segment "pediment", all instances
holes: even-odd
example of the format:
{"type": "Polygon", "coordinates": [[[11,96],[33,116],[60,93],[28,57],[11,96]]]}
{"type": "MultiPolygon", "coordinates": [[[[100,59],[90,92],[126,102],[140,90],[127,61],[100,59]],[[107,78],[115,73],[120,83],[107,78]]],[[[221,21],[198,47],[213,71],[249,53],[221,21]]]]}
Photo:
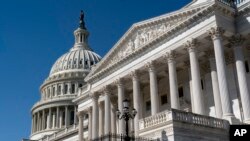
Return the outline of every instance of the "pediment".
{"type": "Polygon", "coordinates": [[[199,6],[201,7],[184,8],[174,12],[157,17],[137,23],[132,25],[131,27],[122,37],[113,47],[104,57],[92,70],[85,80],[87,80],[96,74],[107,68],[108,68],[117,63],[121,60],[132,54],[133,52],[137,51],[144,46],[157,39],[164,34],[169,32],[174,28],[181,24],[191,17],[193,16],[204,8],[205,7],[199,6]]]}

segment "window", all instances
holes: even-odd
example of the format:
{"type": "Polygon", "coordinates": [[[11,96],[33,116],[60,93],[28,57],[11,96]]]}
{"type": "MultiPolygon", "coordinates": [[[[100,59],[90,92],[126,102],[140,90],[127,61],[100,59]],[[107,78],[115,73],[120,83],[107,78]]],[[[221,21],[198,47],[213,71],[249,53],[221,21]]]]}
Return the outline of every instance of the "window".
{"type": "Polygon", "coordinates": [[[247,73],[249,73],[249,68],[248,61],[245,61],[245,68],[247,73]]]}
{"type": "Polygon", "coordinates": [[[53,87],[53,96],[55,96],[55,87],[53,87]]]}
{"type": "Polygon", "coordinates": [[[74,94],[75,92],[75,84],[73,84],[71,85],[72,89],[72,92],[70,92],[74,94]]]}
{"type": "Polygon", "coordinates": [[[70,125],[73,125],[74,123],[74,111],[71,111],[70,114],[70,125]]]}
{"type": "Polygon", "coordinates": [[[95,62],[91,61],[91,65],[95,64],[93,63],[95,62]]]}
{"type": "Polygon", "coordinates": [[[88,61],[85,61],[85,65],[88,65],[88,61]]]}
{"type": "Polygon", "coordinates": [[[167,104],[168,102],[167,95],[162,95],[161,98],[161,105],[167,104]]]}
{"type": "Polygon", "coordinates": [[[82,58],[79,63],[82,64],[82,58]]]}
{"type": "Polygon", "coordinates": [[[179,95],[179,97],[183,97],[184,93],[183,95],[183,87],[179,87],[178,89],[179,95]]]}
{"type": "Polygon", "coordinates": [[[146,103],[146,111],[150,111],[151,109],[151,103],[152,102],[148,101],[146,103]]]}
{"type": "Polygon", "coordinates": [[[81,82],[79,85],[80,89],[82,86],[81,82]]]}
{"type": "Polygon", "coordinates": [[[58,86],[58,94],[61,94],[61,86],[58,86]]]}
{"type": "Polygon", "coordinates": [[[82,35],[80,35],[80,42],[82,42],[82,35]]]}
{"type": "Polygon", "coordinates": [[[67,94],[68,92],[68,85],[65,85],[64,88],[64,94],[67,94]]]}
{"type": "Polygon", "coordinates": [[[202,78],[201,80],[201,86],[203,90],[204,88],[204,84],[202,78]]]}

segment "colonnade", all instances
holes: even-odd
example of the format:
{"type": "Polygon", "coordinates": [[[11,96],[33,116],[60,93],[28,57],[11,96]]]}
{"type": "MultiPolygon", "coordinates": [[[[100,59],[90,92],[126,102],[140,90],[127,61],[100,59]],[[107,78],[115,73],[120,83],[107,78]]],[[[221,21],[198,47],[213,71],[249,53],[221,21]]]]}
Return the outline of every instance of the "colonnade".
{"type": "Polygon", "coordinates": [[[78,88],[82,86],[82,83],[76,82],[62,82],[64,83],[52,84],[42,89],[42,92],[43,100],[49,99],[57,96],[68,94],[76,94],[78,89],[78,88]]]}
{"type": "Polygon", "coordinates": [[[41,131],[56,129],[58,129],[69,126],[69,125],[76,124],[76,119],[77,121],[76,115],[77,107],[75,106],[57,106],[59,107],[55,107],[44,109],[33,114],[32,117],[32,133],[35,133],[41,131]],[[72,118],[72,114],[74,114],[74,118],[72,118]]]}
{"type": "MultiPolygon", "coordinates": [[[[235,123],[236,119],[232,107],[229,91],[229,86],[226,71],[227,71],[226,67],[223,43],[222,42],[222,35],[223,31],[220,27],[210,28],[209,33],[213,43],[213,52],[208,53],[209,58],[208,58],[211,70],[211,77],[213,89],[213,94],[216,112],[216,117],[226,119],[231,123],[235,123]]],[[[89,138],[93,139],[98,138],[101,134],[116,133],[116,126],[114,126],[115,112],[111,107],[116,108],[109,98],[111,98],[108,86],[107,86],[99,91],[101,92],[95,92],[91,94],[92,100],[92,111],[88,113],[90,118],[89,134],[89,138]],[[104,109],[98,108],[98,98],[101,93],[104,97],[104,109]]],[[[198,47],[197,40],[193,39],[185,43],[189,58],[191,79],[191,90],[192,112],[201,115],[205,115],[204,95],[202,93],[200,70],[197,49],[198,47]]],[[[233,36],[230,40],[230,42],[234,52],[237,75],[238,82],[245,122],[249,122],[250,116],[250,98],[247,85],[245,65],[244,64],[244,57],[242,49],[244,40],[241,36],[233,36]]],[[[176,65],[176,54],[174,50],[173,51],[169,51],[163,56],[166,58],[168,66],[169,82],[171,102],[171,108],[176,109],[180,109],[176,65]]],[[[154,116],[160,112],[159,107],[157,76],[154,61],[152,61],[145,64],[145,68],[148,68],[149,78],[151,109],[151,115],[154,116]]],[[[138,75],[138,70],[133,70],[130,74],[131,81],[133,86],[133,107],[138,111],[138,115],[134,118],[134,132],[135,136],[139,136],[139,119],[142,118],[141,113],[142,108],[140,104],[143,102],[141,100],[140,83],[138,75]]],[[[117,90],[117,96],[118,108],[121,112],[123,107],[122,102],[125,98],[124,84],[121,77],[115,82],[117,90]]],[[[118,127],[118,134],[125,134],[124,120],[119,120],[118,127]]],[[[79,128],[79,141],[83,141],[82,130],[82,123],[79,128]]]]}

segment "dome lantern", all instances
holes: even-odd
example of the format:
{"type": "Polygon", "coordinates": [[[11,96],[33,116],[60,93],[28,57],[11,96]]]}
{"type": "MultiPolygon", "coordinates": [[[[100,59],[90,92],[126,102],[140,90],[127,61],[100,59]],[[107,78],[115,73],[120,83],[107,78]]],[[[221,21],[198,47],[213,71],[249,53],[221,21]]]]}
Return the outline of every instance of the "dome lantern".
{"type": "Polygon", "coordinates": [[[79,23],[79,27],[74,31],[75,41],[74,47],[72,48],[73,50],[77,48],[83,48],[87,50],[91,50],[91,49],[88,45],[88,39],[89,33],[86,28],[85,25],[84,18],[84,14],[82,10],[81,11],[79,19],[80,20],[79,23]]]}

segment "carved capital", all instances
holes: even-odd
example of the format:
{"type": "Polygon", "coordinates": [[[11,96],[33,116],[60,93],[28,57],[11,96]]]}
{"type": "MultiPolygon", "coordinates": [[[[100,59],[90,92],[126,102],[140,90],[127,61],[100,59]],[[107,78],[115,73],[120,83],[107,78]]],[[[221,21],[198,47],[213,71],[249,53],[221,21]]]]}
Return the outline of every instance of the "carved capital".
{"type": "Polygon", "coordinates": [[[233,47],[235,47],[243,45],[244,41],[245,43],[245,38],[241,37],[243,36],[239,34],[235,34],[237,35],[232,36],[229,40],[230,45],[233,47]]]}
{"type": "Polygon", "coordinates": [[[138,80],[138,72],[139,71],[135,70],[133,71],[129,74],[130,76],[133,80],[138,80]]]}
{"type": "Polygon", "coordinates": [[[213,40],[217,38],[221,37],[221,36],[225,31],[220,27],[213,27],[209,30],[208,31],[209,34],[213,40]]]}
{"type": "Polygon", "coordinates": [[[123,86],[124,84],[124,80],[121,78],[119,78],[117,79],[112,83],[118,86],[123,86]]]}
{"type": "Polygon", "coordinates": [[[174,60],[176,57],[177,56],[176,51],[170,50],[171,51],[167,52],[166,53],[164,56],[165,60],[167,60],[169,62],[174,61],[174,60]]]}
{"type": "Polygon", "coordinates": [[[149,61],[151,62],[147,62],[145,65],[146,68],[150,70],[148,71],[154,71],[155,69],[155,62],[153,61],[149,61]]]}
{"type": "Polygon", "coordinates": [[[90,94],[90,98],[91,97],[93,101],[98,101],[99,96],[97,92],[94,92],[90,94]]]}
{"type": "Polygon", "coordinates": [[[192,39],[190,40],[189,40],[185,43],[184,44],[185,48],[190,52],[196,51],[195,50],[198,45],[198,43],[196,39],[192,39]]]}
{"type": "Polygon", "coordinates": [[[101,90],[104,96],[105,95],[111,95],[110,91],[110,87],[108,86],[104,86],[101,90]]]}

